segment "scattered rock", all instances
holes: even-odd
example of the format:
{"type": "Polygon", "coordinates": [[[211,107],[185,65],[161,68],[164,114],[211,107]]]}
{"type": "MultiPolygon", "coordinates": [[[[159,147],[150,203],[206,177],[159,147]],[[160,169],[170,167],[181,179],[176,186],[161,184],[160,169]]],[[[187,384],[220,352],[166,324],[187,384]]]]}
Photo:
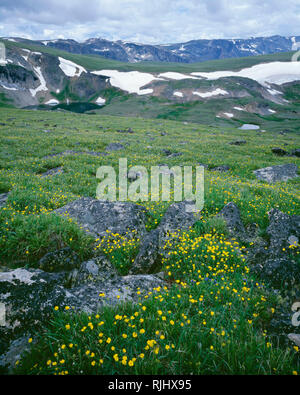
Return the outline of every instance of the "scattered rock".
{"type": "Polygon", "coordinates": [[[218,166],[210,169],[212,171],[224,172],[228,172],[230,169],[230,167],[226,165],[220,165],[222,166],[218,166]]]}
{"type": "Polygon", "coordinates": [[[291,156],[293,156],[300,157],[300,149],[296,149],[291,152],[291,156]]]}
{"type": "Polygon", "coordinates": [[[247,142],[245,140],[238,140],[228,143],[231,145],[238,145],[236,146],[245,145],[247,142]]]}
{"type": "Polygon", "coordinates": [[[0,208],[4,206],[5,206],[6,202],[8,198],[9,193],[2,193],[4,194],[0,194],[0,208]]]}
{"type": "Polygon", "coordinates": [[[81,151],[67,150],[60,153],[56,153],[45,156],[43,159],[49,159],[55,157],[61,157],[71,155],[85,155],[83,154],[94,156],[104,156],[108,154],[106,153],[101,152],[85,151],[81,151]]]}
{"type": "Polygon", "coordinates": [[[286,151],[281,148],[275,147],[277,148],[272,148],[272,152],[277,155],[280,156],[284,156],[288,154],[287,151],[286,151]]]}
{"type": "Polygon", "coordinates": [[[251,270],[260,277],[261,280],[266,281],[271,284],[273,288],[277,289],[281,289],[285,288],[289,289],[293,288],[294,290],[299,289],[300,285],[300,275],[299,266],[296,262],[291,259],[281,258],[275,258],[273,259],[269,259],[259,264],[252,267],[251,270]]]}
{"type": "Polygon", "coordinates": [[[131,274],[146,273],[153,273],[159,271],[161,267],[161,257],[166,253],[163,249],[165,243],[167,239],[172,237],[172,234],[177,233],[190,227],[192,227],[197,220],[197,216],[188,210],[190,203],[186,202],[179,202],[171,205],[167,210],[158,227],[147,234],[142,243],[138,254],[129,273],[131,274]]]}
{"type": "Polygon", "coordinates": [[[255,176],[260,180],[265,181],[269,183],[273,183],[281,181],[285,181],[298,177],[297,173],[298,169],[297,165],[293,164],[286,164],[284,165],[280,165],[268,167],[260,169],[254,171],[255,176]]]}
{"type": "Polygon", "coordinates": [[[52,169],[50,169],[44,173],[40,174],[41,178],[46,178],[44,177],[59,175],[57,174],[62,174],[64,171],[62,165],[61,167],[57,167],[52,169]]]}
{"type": "Polygon", "coordinates": [[[125,148],[122,144],[118,143],[111,143],[106,147],[106,151],[116,151],[121,150],[125,148]]]}
{"type": "Polygon", "coordinates": [[[138,254],[129,273],[131,274],[146,273],[153,273],[160,270],[161,266],[161,259],[160,250],[161,240],[160,229],[154,229],[147,234],[144,238],[139,250],[138,254]]]}
{"type": "Polygon", "coordinates": [[[130,128],[126,129],[128,130],[117,130],[118,133],[130,133],[131,134],[135,132],[130,128]]]}
{"type": "Polygon", "coordinates": [[[237,206],[232,202],[229,202],[217,215],[217,217],[220,217],[224,219],[226,223],[228,230],[231,235],[231,236],[239,238],[245,238],[246,231],[240,216],[240,212],[237,206]]]}
{"type": "Polygon", "coordinates": [[[141,171],[137,171],[137,172],[130,169],[128,173],[127,177],[130,182],[136,181],[138,179],[143,177],[144,175],[145,174],[141,171]]]}
{"type": "Polygon", "coordinates": [[[86,197],[72,202],[61,208],[54,211],[57,214],[69,216],[74,219],[89,233],[96,237],[101,237],[107,234],[107,230],[116,233],[122,234],[136,230],[138,235],[143,236],[146,231],[145,226],[146,218],[145,214],[147,210],[143,207],[134,203],[102,201],[86,197]]]}
{"type": "Polygon", "coordinates": [[[291,340],[296,346],[300,347],[300,335],[298,334],[296,334],[292,333],[288,335],[289,340],[291,340]]]}
{"type": "Polygon", "coordinates": [[[269,252],[272,256],[277,257],[283,253],[283,249],[288,249],[290,245],[290,241],[298,239],[300,235],[300,216],[294,215],[289,215],[284,213],[277,209],[273,209],[268,213],[270,222],[267,229],[267,233],[270,238],[270,243],[269,252]]]}
{"type": "Polygon", "coordinates": [[[163,149],[163,153],[169,158],[171,158],[181,156],[184,154],[180,152],[174,152],[174,153],[168,149],[163,149]]]}

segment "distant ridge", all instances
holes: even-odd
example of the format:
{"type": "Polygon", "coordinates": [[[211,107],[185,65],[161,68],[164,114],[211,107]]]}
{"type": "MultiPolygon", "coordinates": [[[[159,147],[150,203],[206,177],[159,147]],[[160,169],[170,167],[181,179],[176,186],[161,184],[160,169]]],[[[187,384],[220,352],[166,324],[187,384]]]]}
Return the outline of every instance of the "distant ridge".
{"type": "Polygon", "coordinates": [[[20,42],[29,42],[62,50],[75,54],[96,55],[106,58],[130,63],[150,61],[159,62],[173,62],[186,63],[201,62],[209,60],[244,57],[286,52],[297,49],[297,42],[300,47],[300,36],[294,36],[286,37],[277,35],[269,37],[260,37],[245,39],[232,39],[194,40],[183,43],[154,45],[146,44],[141,44],[118,40],[119,41],[111,41],[100,38],[91,38],[83,42],[78,42],[72,39],[42,40],[33,41],[20,38],[9,38],[10,40],[20,42]]]}

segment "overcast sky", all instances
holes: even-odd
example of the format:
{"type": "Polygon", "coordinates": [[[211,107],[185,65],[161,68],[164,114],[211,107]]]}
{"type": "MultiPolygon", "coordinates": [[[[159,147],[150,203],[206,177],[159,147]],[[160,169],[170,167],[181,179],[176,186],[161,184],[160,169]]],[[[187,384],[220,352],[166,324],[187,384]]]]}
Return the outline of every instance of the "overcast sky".
{"type": "Polygon", "coordinates": [[[71,38],[80,41],[93,37],[100,37],[112,40],[125,40],[146,43],[172,43],[204,38],[245,38],[253,36],[288,35],[300,35],[300,0],[176,0],[0,0],[0,37],[21,37],[37,39],[71,38]]]}

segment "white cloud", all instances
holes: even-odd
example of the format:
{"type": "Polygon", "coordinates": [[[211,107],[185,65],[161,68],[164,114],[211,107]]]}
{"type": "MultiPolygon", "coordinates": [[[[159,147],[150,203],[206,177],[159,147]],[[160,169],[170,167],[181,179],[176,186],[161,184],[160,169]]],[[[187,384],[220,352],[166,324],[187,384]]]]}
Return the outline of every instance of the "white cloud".
{"type": "Polygon", "coordinates": [[[52,39],[60,37],[82,40],[91,37],[101,37],[109,39],[119,39],[147,43],[159,43],[182,42],[194,39],[207,38],[246,38],[250,36],[261,36],[277,34],[286,35],[299,35],[300,13],[300,0],[289,0],[288,4],[279,0],[150,0],[89,0],[87,4],[86,0],[37,0],[1,0],[0,7],[0,13],[1,35],[30,37],[37,39],[52,39]]]}

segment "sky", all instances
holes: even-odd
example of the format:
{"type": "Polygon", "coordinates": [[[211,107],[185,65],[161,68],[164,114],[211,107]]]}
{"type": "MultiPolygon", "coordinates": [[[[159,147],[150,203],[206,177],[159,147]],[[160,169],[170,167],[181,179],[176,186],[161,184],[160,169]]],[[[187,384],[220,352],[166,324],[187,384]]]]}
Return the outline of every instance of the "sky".
{"type": "Polygon", "coordinates": [[[230,38],[245,38],[263,36],[280,35],[287,36],[300,35],[300,0],[242,0],[62,0],[0,0],[0,37],[20,37],[32,39],[44,39],[71,38],[79,41],[83,41],[89,38],[99,37],[111,40],[121,40],[152,44],[184,42],[195,39],[230,38]]]}

